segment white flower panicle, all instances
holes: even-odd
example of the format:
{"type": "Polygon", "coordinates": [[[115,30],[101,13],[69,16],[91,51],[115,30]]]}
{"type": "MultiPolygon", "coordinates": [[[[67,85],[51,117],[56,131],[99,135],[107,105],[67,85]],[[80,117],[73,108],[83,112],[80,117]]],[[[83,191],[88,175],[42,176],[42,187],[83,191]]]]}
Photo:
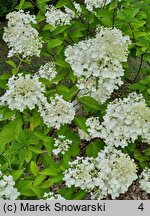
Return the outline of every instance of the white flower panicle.
{"type": "Polygon", "coordinates": [[[72,162],[69,162],[69,169],[64,171],[64,176],[63,180],[65,181],[67,186],[70,187],[73,185],[82,189],[84,189],[91,193],[91,199],[100,199],[104,198],[108,195],[111,195],[113,199],[118,196],[122,193],[126,192],[133,181],[137,179],[136,170],[136,165],[132,159],[128,155],[123,153],[119,150],[114,149],[116,148],[105,147],[104,151],[99,152],[98,156],[95,158],[89,158],[77,157],[77,159],[72,162]]]}
{"type": "Polygon", "coordinates": [[[145,192],[150,193],[150,168],[146,167],[142,172],[139,178],[140,188],[145,191],[145,192]]]}
{"type": "MultiPolygon", "coordinates": [[[[91,11],[91,13],[94,9],[95,8],[100,8],[105,6],[106,5],[107,5],[113,1],[114,0],[86,0],[83,2],[85,2],[87,10],[91,11]]],[[[122,0],[118,0],[119,2],[122,0]]]]}
{"type": "Polygon", "coordinates": [[[70,25],[70,21],[75,17],[75,12],[68,8],[69,7],[63,7],[65,8],[65,12],[64,12],[60,9],[58,9],[53,6],[49,6],[48,8],[47,6],[47,11],[45,15],[46,17],[46,22],[51,25],[55,27],[59,26],[70,25]]]}
{"type": "Polygon", "coordinates": [[[142,137],[144,142],[146,142],[150,143],[150,109],[147,105],[145,101],[145,100],[141,94],[134,93],[130,93],[127,98],[119,99],[117,99],[110,103],[107,107],[105,116],[103,118],[101,133],[100,137],[104,139],[105,142],[109,145],[114,145],[117,147],[119,146],[124,147],[128,145],[128,143],[133,142],[140,136],[142,137]]]}
{"type": "Polygon", "coordinates": [[[94,175],[95,175],[94,170],[95,165],[94,160],[95,159],[87,157],[85,158],[81,157],[77,157],[73,162],[69,162],[69,169],[64,171],[64,177],[63,179],[66,183],[67,187],[71,187],[73,184],[75,187],[79,187],[82,189],[87,189],[92,188],[94,187],[94,183],[93,179],[94,175]]]}
{"type": "Polygon", "coordinates": [[[73,4],[79,16],[82,12],[82,9],[80,5],[81,4],[79,4],[75,2],[73,2],[73,4]]]}
{"type": "Polygon", "coordinates": [[[66,137],[62,135],[59,135],[57,140],[55,137],[54,141],[55,139],[54,146],[55,148],[51,151],[56,155],[60,154],[58,153],[65,154],[66,150],[67,152],[70,147],[72,143],[72,141],[68,139],[66,139],[66,137]]]}
{"type": "Polygon", "coordinates": [[[87,131],[88,131],[90,136],[92,137],[90,138],[99,138],[100,137],[101,127],[99,119],[99,117],[91,117],[86,120],[87,131]]]}
{"type": "Polygon", "coordinates": [[[2,171],[0,171],[0,199],[3,200],[16,200],[17,198],[20,194],[16,188],[14,188],[15,182],[13,181],[13,177],[11,175],[7,176],[2,173],[2,171]]]}
{"type": "Polygon", "coordinates": [[[104,28],[102,27],[97,29],[97,33],[95,38],[85,40],[78,43],[73,46],[69,45],[65,51],[66,60],[70,65],[75,74],[79,78],[77,85],[80,90],[79,96],[87,95],[97,99],[99,103],[104,103],[110,96],[114,89],[118,89],[118,85],[119,86],[123,84],[121,78],[124,74],[124,71],[122,65],[123,62],[127,61],[128,51],[128,47],[130,43],[130,40],[128,36],[123,36],[121,31],[115,28],[104,28]]]}
{"type": "MultiPolygon", "coordinates": [[[[111,195],[113,199],[117,197],[122,193],[126,192],[133,181],[137,179],[136,169],[137,169],[136,165],[132,159],[126,154],[122,153],[121,151],[114,148],[106,147],[103,151],[99,152],[98,156],[96,159],[96,167],[99,171],[98,175],[96,181],[95,179],[96,188],[96,190],[98,186],[99,193],[99,197],[95,197],[95,199],[101,199],[107,196],[107,195],[111,195]]],[[[94,199],[94,193],[91,193],[91,194],[94,199]]]]}
{"type": "Polygon", "coordinates": [[[6,16],[6,19],[8,19],[8,27],[4,28],[3,40],[7,43],[10,50],[9,49],[8,57],[11,57],[15,55],[21,55],[23,59],[24,58],[35,56],[40,56],[40,51],[42,47],[42,40],[39,36],[39,34],[37,30],[31,26],[31,23],[36,23],[36,20],[34,15],[30,15],[29,12],[26,13],[22,10],[18,11],[14,11],[10,13],[6,16]]]}
{"type": "Polygon", "coordinates": [[[57,200],[55,199],[60,200],[64,200],[66,199],[59,194],[56,194],[52,192],[47,193],[45,192],[43,197],[45,201],[46,200],[57,200]]]}
{"type": "Polygon", "coordinates": [[[57,76],[56,66],[55,68],[55,63],[53,62],[50,62],[46,63],[47,64],[41,66],[35,76],[36,76],[47,79],[50,81],[55,78],[56,74],[57,76]]]}
{"type": "Polygon", "coordinates": [[[75,108],[74,108],[72,103],[64,100],[62,96],[63,95],[59,95],[57,93],[54,97],[50,98],[50,103],[45,103],[45,105],[40,108],[39,111],[42,117],[45,124],[49,127],[53,127],[57,129],[59,129],[61,125],[65,124],[66,123],[70,124],[74,118],[75,114],[75,108]]]}
{"type": "Polygon", "coordinates": [[[4,95],[0,97],[1,104],[5,104],[6,105],[12,110],[16,109],[22,112],[24,110],[27,108],[31,109],[30,110],[34,109],[36,105],[40,107],[41,103],[45,103],[46,101],[46,99],[43,93],[44,91],[44,86],[38,81],[38,77],[33,77],[28,74],[28,75],[23,76],[23,74],[19,74],[16,76],[13,75],[8,81],[8,85],[7,83],[8,89],[4,94],[4,95]]]}

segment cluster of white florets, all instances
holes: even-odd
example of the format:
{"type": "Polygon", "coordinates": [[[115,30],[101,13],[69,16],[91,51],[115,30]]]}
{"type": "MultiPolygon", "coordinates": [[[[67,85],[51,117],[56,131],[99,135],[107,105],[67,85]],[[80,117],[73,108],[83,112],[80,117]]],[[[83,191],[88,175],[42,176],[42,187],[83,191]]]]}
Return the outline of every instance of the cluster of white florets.
{"type": "Polygon", "coordinates": [[[90,137],[95,138],[99,138],[100,136],[101,129],[102,127],[101,125],[98,117],[91,117],[87,119],[86,122],[87,130],[90,136],[90,137]]]}
{"type": "Polygon", "coordinates": [[[45,201],[46,200],[57,200],[55,199],[60,200],[64,200],[66,199],[59,194],[56,194],[52,192],[47,193],[45,192],[43,197],[45,201]]]}
{"type": "Polygon", "coordinates": [[[116,148],[105,147],[104,151],[99,152],[98,156],[95,158],[88,158],[79,157],[74,161],[69,163],[69,169],[64,172],[64,176],[63,180],[65,181],[67,186],[70,187],[73,185],[82,189],[86,189],[87,191],[91,193],[91,199],[100,199],[104,198],[108,195],[111,195],[113,199],[118,196],[122,193],[126,192],[133,181],[137,179],[136,170],[136,166],[134,162],[128,155],[123,153],[119,150],[114,149],[116,148]]]}
{"type": "Polygon", "coordinates": [[[145,192],[150,193],[150,168],[148,168],[146,167],[142,172],[139,178],[140,188],[145,191],[145,192]]]}
{"type": "Polygon", "coordinates": [[[13,181],[13,177],[11,175],[7,176],[2,173],[2,171],[0,171],[0,199],[5,200],[13,200],[17,199],[17,198],[20,194],[16,188],[14,188],[15,182],[13,181]]]}
{"type": "Polygon", "coordinates": [[[143,138],[143,141],[150,143],[150,110],[145,101],[145,100],[141,94],[134,93],[130,93],[127,98],[119,99],[114,100],[113,102],[109,103],[107,107],[105,116],[103,117],[104,121],[102,123],[102,127],[100,137],[104,139],[105,142],[109,145],[114,145],[117,147],[119,146],[124,147],[128,145],[128,143],[133,142],[140,136],[143,138]]]}
{"type": "Polygon", "coordinates": [[[55,77],[57,73],[56,69],[55,64],[54,62],[49,62],[44,65],[40,66],[39,70],[38,71],[35,76],[36,76],[47,79],[50,81],[55,78],[55,77]]]}
{"type": "Polygon", "coordinates": [[[73,185],[76,187],[80,187],[82,189],[89,189],[94,187],[94,182],[93,180],[95,173],[94,171],[95,167],[94,159],[92,158],[87,157],[85,158],[81,157],[77,157],[73,162],[69,162],[69,169],[64,171],[64,176],[63,180],[65,181],[67,186],[70,187],[73,185]]]}
{"type": "Polygon", "coordinates": [[[9,49],[8,57],[11,57],[15,55],[20,55],[24,58],[35,56],[40,56],[40,51],[42,47],[42,41],[37,30],[31,26],[31,23],[36,23],[36,19],[34,15],[30,15],[28,11],[26,14],[23,10],[21,10],[16,12],[16,11],[9,13],[6,17],[7,20],[8,18],[8,27],[5,27],[4,30],[3,38],[6,43],[7,43],[10,50],[9,49]]]}
{"type": "Polygon", "coordinates": [[[28,75],[23,76],[23,74],[17,74],[19,75],[15,76],[14,75],[9,79],[7,84],[8,88],[4,94],[4,95],[0,97],[1,104],[5,104],[6,105],[12,110],[16,109],[22,112],[24,109],[29,108],[30,110],[34,109],[36,105],[39,106],[40,106],[41,103],[45,103],[46,99],[43,93],[44,93],[44,86],[38,81],[38,77],[33,77],[28,74],[28,75]]]}
{"type": "Polygon", "coordinates": [[[57,129],[59,129],[61,125],[66,123],[70,124],[74,118],[75,114],[75,108],[74,108],[72,103],[67,101],[63,99],[62,95],[60,95],[56,94],[55,96],[50,98],[50,103],[45,103],[45,105],[41,107],[39,111],[42,117],[45,124],[49,127],[53,127],[57,129]]]}
{"type": "Polygon", "coordinates": [[[74,108],[72,103],[70,102],[65,101],[62,97],[57,94],[53,97],[51,99],[50,103],[48,103],[47,99],[44,95],[44,91],[45,91],[43,84],[37,80],[40,78],[37,76],[31,76],[28,74],[24,76],[22,75],[24,74],[19,74],[16,76],[12,76],[9,80],[7,86],[8,86],[8,90],[4,93],[4,95],[0,97],[0,105],[6,105],[12,110],[16,109],[22,112],[26,109],[28,108],[31,110],[35,108],[37,106],[40,113],[43,118],[44,121],[48,126],[57,128],[58,129],[62,124],[69,123],[74,119],[75,113],[75,108],[74,108]]]}
{"type": "Polygon", "coordinates": [[[123,84],[121,78],[124,74],[124,71],[122,65],[123,62],[127,61],[128,51],[128,47],[130,43],[130,40],[128,36],[123,36],[121,31],[115,28],[102,28],[102,27],[98,29],[95,38],[84,40],[73,46],[68,46],[65,52],[66,60],[70,65],[75,74],[79,78],[77,85],[80,90],[79,96],[87,95],[97,99],[100,103],[104,103],[114,90],[119,88],[117,87],[123,84]]]}
{"type": "Polygon", "coordinates": [[[75,17],[75,12],[68,8],[69,7],[64,7],[65,11],[64,13],[61,9],[58,9],[53,6],[49,6],[48,8],[47,6],[47,11],[45,15],[46,17],[46,22],[51,25],[55,27],[59,26],[70,25],[70,21],[75,17]]]}
{"type": "Polygon", "coordinates": [[[59,135],[57,140],[55,137],[54,142],[55,140],[54,145],[54,149],[51,151],[56,155],[60,154],[58,153],[65,154],[66,150],[67,152],[70,147],[72,143],[72,141],[68,139],[66,139],[66,137],[62,135],[59,135]]]}
{"type": "Polygon", "coordinates": [[[86,4],[86,8],[90,11],[92,12],[94,8],[99,8],[103,7],[111,2],[113,0],[84,0],[85,4],[86,4]]]}
{"type": "MultiPolygon", "coordinates": [[[[112,2],[114,0],[84,0],[85,4],[86,4],[86,8],[90,11],[92,12],[94,8],[100,8],[105,6],[112,2]]],[[[119,2],[122,0],[118,0],[119,2]]]]}

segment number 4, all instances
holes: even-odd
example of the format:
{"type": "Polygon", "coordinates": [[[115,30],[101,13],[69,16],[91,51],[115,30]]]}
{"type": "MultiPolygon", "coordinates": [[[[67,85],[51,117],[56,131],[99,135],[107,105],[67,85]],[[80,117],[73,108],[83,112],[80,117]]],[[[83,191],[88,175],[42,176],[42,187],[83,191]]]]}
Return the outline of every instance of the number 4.
{"type": "Polygon", "coordinates": [[[138,208],[139,210],[143,211],[144,209],[143,203],[141,203],[138,208]]]}

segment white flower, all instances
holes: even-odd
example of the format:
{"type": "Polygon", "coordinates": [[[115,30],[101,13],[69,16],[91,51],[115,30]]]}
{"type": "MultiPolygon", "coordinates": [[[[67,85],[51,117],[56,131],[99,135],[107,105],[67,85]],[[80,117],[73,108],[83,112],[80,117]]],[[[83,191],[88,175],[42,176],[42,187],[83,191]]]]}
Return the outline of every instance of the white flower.
{"type": "Polygon", "coordinates": [[[81,4],[79,4],[75,2],[73,2],[75,8],[79,16],[81,14],[82,10],[82,9],[80,5],[81,4]]]}
{"type": "Polygon", "coordinates": [[[70,10],[69,8],[65,7],[65,12],[64,12],[60,9],[55,8],[54,6],[49,6],[51,7],[47,7],[47,11],[45,15],[46,17],[46,21],[49,25],[50,24],[55,27],[60,26],[69,25],[71,20],[75,17],[75,15],[74,11],[70,10]]]}
{"type": "Polygon", "coordinates": [[[70,65],[75,74],[78,78],[77,87],[80,89],[79,96],[87,95],[92,97],[96,99],[100,103],[104,103],[110,96],[113,91],[123,84],[121,78],[124,74],[124,69],[123,71],[122,63],[127,61],[128,52],[128,48],[130,41],[128,36],[123,36],[121,31],[115,28],[101,28],[103,27],[97,29],[97,32],[95,38],[85,40],[78,43],[73,46],[68,46],[65,52],[66,60],[70,65]]]}
{"type": "Polygon", "coordinates": [[[42,117],[45,124],[49,127],[53,127],[59,129],[61,125],[62,125],[66,123],[70,124],[74,118],[75,114],[75,110],[72,103],[70,102],[65,101],[61,95],[56,94],[54,97],[50,98],[51,103],[45,103],[39,110],[40,113],[42,117]]]}
{"type": "Polygon", "coordinates": [[[54,146],[55,148],[51,151],[56,155],[60,154],[58,153],[65,154],[66,150],[67,152],[68,150],[69,149],[71,144],[72,144],[72,141],[68,139],[66,139],[66,137],[62,135],[59,135],[57,140],[55,137],[54,141],[55,139],[54,146]]]}
{"type": "Polygon", "coordinates": [[[136,165],[132,159],[128,155],[121,152],[121,151],[111,147],[105,147],[98,155],[96,158],[81,157],[77,157],[73,162],[69,162],[69,168],[64,171],[64,176],[63,180],[65,181],[67,186],[70,187],[73,185],[89,192],[90,192],[92,199],[100,199],[104,198],[108,195],[111,195],[113,199],[118,196],[122,193],[126,192],[133,181],[137,179],[136,170],[136,165]]]}
{"type": "Polygon", "coordinates": [[[36,23],[35,17],[34,15],[30,15],[28,11],[26,14],[23,10],[21,10],[16,12],[16,11],[9,13],[6,17],[7,20],[8,18],[8,27],[4,28],[3,40],[7,43],[10,50],[9,49],[8,57],[11,57],[15,55],[20,55],[24,58],[35,56],[40,56],[40,51],[42,47],[42,41],[37,30],[31,26],[31,23],[36,23]]]}
{"type": "Polygon", "coordinates": [[[59,194],[55,194],[52,192],[47,193],[45,192],[43,197],[45,201],[46,200],[57,200],[55,199],[60,200],[64,200],[66,199],[59,194]]]}
{"type": "Polygon", "coordinates": [[[20,194],[16,188],[14,188],[15,182],[14,183],[13,178],[10,174],[9,176],[4,175],[0,170],[0,199],[3,200],[13,200],[17,199],[17,198],[20,194]]]}
{"type": "Polygon", "coordinates": [[[16,109],[22,112],[24,109],[29,108],[30,110],[34,109],[36,105],[39,106],[40,106],[41,103],[45,103],[46,99],[43,94],[44,90],[44,86],[37,80],[39,79],[34,77],[34,78],[29,75],[22,76],[24,75],[22,74],[18,74],[18,76],[14,76],[14,74],[8,81],[8,85],[7,83],[8,89],[4,94],[4,95],[0,97],[0,100],[2,104],[5,104],[12,110],[16,109]]]}
{"type": "Polygon", "coordinates": [[[55,77],[57,73],[56,69],[55,64],[54,62],[50,62],[46,63],[47,64],[41,66],[38,71],[39,72],[34,75],[36,76],[47,79],[50,81],[55,78],[55,77]]]}
{"type": "MultiPolygon", "coordinates": [[[[99,8],[104,7],[104,6],[109,4],[109,3],[113,1],[114,0],[84,0],[85,4],[86,4],[86,8],[90,11],[93,11],[94,8],[99,8]]],[[[120,2],[121,0],[118,1],[120,2]]]]}
{"type": "Polygon", "coordinates": [[[144,142],[146,142],[150,143],[150,109],[147,105],[145,101],[145,100],[141,94],[134,93],[130,93],[127,98],[119,99],[114,100],[113,102],[109,103],[107,107],[105,116],[103,118],[101,133],[100,137],[103,138],[108,145],[114,145],[117,147],[119,146],[124,147],[128,145],[128,143],[133,142],[140,136],[142,137],[144,142]]]}
{"type": "Polygon", "coordinates": [[[142,172],[139,178],[140,188],[148,193],[150,193],[150,169],[146,167],[142,172]]]}
{"type": "Polygon", "coordinates": [[[69,169],[64,171],[64,177],[63,179],[66,183],[67,187],[71,187],[73,184],[75,187],[79,187],[82,189],[93,188],[94,184],[93,180],[94,174],[94,169],[95,163],[94,165],[94,160],[95,159],[86,157],[86,158],[81,157],[77,157],[73,162],[69,162],[69,169]]]}

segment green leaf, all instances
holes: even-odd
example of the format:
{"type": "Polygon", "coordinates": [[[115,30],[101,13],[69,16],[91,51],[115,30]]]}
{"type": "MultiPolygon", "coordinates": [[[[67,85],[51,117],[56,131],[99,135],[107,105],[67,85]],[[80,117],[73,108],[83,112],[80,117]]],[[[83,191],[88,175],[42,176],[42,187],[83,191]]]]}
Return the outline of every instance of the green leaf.
{"type": "Polygon", "coordinates": [[[83,34],[78,30],[71,32],[70,35],[72,38],[78,38],[83,37],[83,34]]]}
{"type": "Polygon", "coordinates": [[[30,119],[30,128],[32,132],[34,129],[35,128],[41,124],[42,123],[42,119],[39,113],[40,112],[37,112],[33,113],[33,115],[30,119]]]}
{"type": "Polygon", "coordinates": [[[149,147],[145,149],[144,153],[146,156],[150,156],[150,147],[149,147]]]}
{"type": "Polygon", "coordinates": [[[55,169],[51,167],[52,168],[47,168],[42,171],[41,172],[42,175],[57,176],[58,174],[57,169],[55,169]]]}
{"type": "Polygon", "coordinates": [[[30,165],[30,169],[33,175],[36,177],[39,175],[39,170],[37,164],[33,161],[31,161],[30,165]]]}
{"type": "Polygon", "coordinates": [[[46,179],[46,175],[41,175],[37,177],[36,177],[33,183],[33,186],[38,186],[46,179]]]}
{"type": "Polygon", "coordinates": [[[20,194],[28,197],[32,197],[36,195],[31,189],[31,188],[33,181],[31,180],[19,180],[16,185],[16,187],[20,193],[20,194]]]}
{"type": "Polygon", "coordinates": [[[65,86],[63,85],[59,85],[58,84],[57,89],[58,94],[63,95],[64,99],[67,100],[69,93],[70,90],[65,86]]]}
{"type": "Polygon", "coordinates": [[[13,62],[15,61],[9,60],[5,62],[10,65],[14,68],[16,68],[17,67],[15,63],[13,62]]]}
{"type": "Polygon", "coordinates": [[[18,10],[21,10],[24,4],[25,0],[20,0],[20,2],[18,6],[16,6],[17,11],[18,10]]]}
{"type": "Polygon", "coordinates": [[[58,39],[53,39],[49,41],[47,46],[48,50],[49,50],[56,47],[61,45],[63,42],[62,40],[58,39]]]}
{"type": "Polygon", "coordinates": [[[59,59],[55,61],[55,64],[62,67],[66,68],[70,68],[70,66],[65,60],[59,59]]]}
{"type": "Polygon", "coordinates": [[[87,129],[86,122],[86,118],[82,116],[75,116],[74,121],[77,126],[81,129],[86,132],[88,132],[87,129]]]}
{"type": "Polygon", "coordinates": [[[18,156],[20,164],[21,166],[23,164],[25,159],[25,155],[26,149],[22,148],[24,149],[20,149],[18,153],[18,156]]]}
{"type": "Polygon", "coordinates": [[[45,181],[41,184],[40,184],[39,188],[44,189],[46,189],[52,186],[53,184],[54,183],[50,182],[50,180],[47,180],[45,181]]]}
{"type": "Polygon", "coordinates": [[[43,196],[43,189],[42,191],[39,187],[31,185],[30,187],[33,192],[34,192],[36,196],[40,197],[43,196]]]}
{"type": "Polygon", "coordinates": [[[59,190],[59,194],[67,200],[71,200],[72,198],[72,196],[74,192],[75,188],[73,186],[69,188],[63,188],[59,190]]]}
{"type": "Polygon", "coordinates": [[[81,104],[85,105],[92,110],[99,111],[100,110],[100,106],[98,102],[94,99],[92,97],[86,96],[84,96],[78,99],[79,100],[81,104]]]}
{"type": "Polygon", "coordinates": [[[76,200],[84,200],[85,196],[86,196],[87,192],[83,190],[82,190],[78,192],[73,196],[73,198],[71,199],[76,200]]]}
{"type": "Polygon", "coordinates": [[[60,8],[64,6],[69,3],[69,0],[59,0],[55,7],[58,8],[60,8]]]}
{"type": "Polygon", "coordinates": [[[25,160],[28,164],[31,160],[32,158],[33,153],[32,155],[32,151],[28,150],[26,150],[25,155],[25,160]]]}
{"type": "Polygon", "coordinates": [[[29,148],[28,149],[33,152],[37,154],[42,154],[43,152],[41,149],[36,146],[29,146],[29,148]]]}
{"type": "Polygon", "coordinates": [[[134,155],[135,159],[136,159],[140,162],[144,162],[145,160],[144,156],[142,155],[138,149],[135,149],[134,151],[134,155]]]}
{"type": "Polygon", "coordinates": [[[1,142],[0,144],[1,146],[11,142],[15,140],[15,136],[19,133],[20,133],[20,131],[22,127],[22,122],[20,118],[17,118],[17,119],[13,121],[8,123],[8,124],[3,127],[0,133],[0,142],[1,142]]]}
{"type": "Polygon", "coordinates": [[[13,170],[12,177],[13,175],[13,180],[16,181],[20,178],[23,172],[23,170],[15,170],[14,172],[13,170]]]}
{"type": "Polygon", "coordinates": [[[102,150],[103,149],[105,145],[102,141],[97,140],[89,144],[86,150],[86,153],[88,157],[97,157],[97,156],[101,149],[102,150]]]}

